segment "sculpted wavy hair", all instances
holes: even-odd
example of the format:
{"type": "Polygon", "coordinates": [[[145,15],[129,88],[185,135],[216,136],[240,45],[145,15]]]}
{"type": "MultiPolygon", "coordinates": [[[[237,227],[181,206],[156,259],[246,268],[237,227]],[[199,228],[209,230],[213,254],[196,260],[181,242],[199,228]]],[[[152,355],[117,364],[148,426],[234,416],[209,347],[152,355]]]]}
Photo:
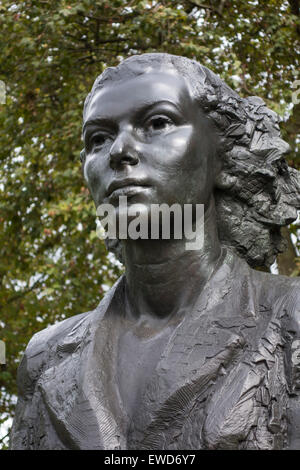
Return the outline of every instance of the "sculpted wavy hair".
{"type": "MultiPolygon", "coordinates": [[[[288,166],[284,157],[290,150],[289,145],[281,139],[278,115],[266,107],[262,99],[254,96],[242,98],[211,71],[199,63],[184,57],[158,53],[151,53],[128,58],[117,66],[108,68],[97,78],[85,101],[83,116],[84,120],[92,97],[97,90],[109,82],[124,80],[158,69],[163,70],[173,68],[185,79],[193,96],[207,116],[214,124],[220,139],[219,152],[223,168],[216,182],[214,193],[215,197],[219,235],[222,244],[231,247],[253,267],[263,266],[268,267],[273,263],[276,255],[285,248],[279,227],[288,225],[297,218],[297,209],[300,209],[300,172],[288,166]]],[[[113,240],[107,240],[107,247],[120,258],[120,242],[113,240]]],[[[84,150],[81,156],[84,162],[85,156],[84,150]]]]}

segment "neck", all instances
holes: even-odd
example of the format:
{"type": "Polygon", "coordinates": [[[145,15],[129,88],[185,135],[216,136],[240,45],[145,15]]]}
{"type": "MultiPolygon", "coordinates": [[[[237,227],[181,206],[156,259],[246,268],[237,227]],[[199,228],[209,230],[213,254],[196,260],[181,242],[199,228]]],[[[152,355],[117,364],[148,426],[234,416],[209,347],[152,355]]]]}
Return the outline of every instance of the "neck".
{"type": "Polygon", "coordinates": [[[218,238],[214,204],[213,199],[204,215],[204,242],[202,248],[195,250],[186,250],[186,240],[124,240],[123,251],[125,260],[126,276],[127,309],[133,317],[156,321],[165,320],[173,316],[180,317],[193,306],[203,287],[210,277],[220,256],[221,246],[218,238]]]}

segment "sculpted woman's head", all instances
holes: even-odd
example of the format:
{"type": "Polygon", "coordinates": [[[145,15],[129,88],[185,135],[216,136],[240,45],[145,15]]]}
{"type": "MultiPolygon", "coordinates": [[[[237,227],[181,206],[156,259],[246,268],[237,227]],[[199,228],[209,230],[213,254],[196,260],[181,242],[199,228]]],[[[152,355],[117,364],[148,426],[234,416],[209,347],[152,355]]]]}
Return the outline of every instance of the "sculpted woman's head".
{"type": "Polygon", "coordinates": [[[106,69],[96,80],[84,106],[84,127],[83,132],[85,147],[83,154],[84,174],[96,206],[106,201],[114,204],[120,195],[127,195],[130,202],[147,204],[202,203],[207,208],[214,199],[220,240],[225,245],[233,247],[252,266],[269,266],[282,248],[280,228],[296,219],[300,201],[300,184],[298,172],[287,166],[284,156],[289,150],[288,145],[281,139],[277,115],[266,107],[259,97],[241,98],[218,77],[204,66],[187,58],[163,54],[146,54],[129,58],[116,67],[106,69]],[[137,186],[129,188],[132,182],[137,186]]]}

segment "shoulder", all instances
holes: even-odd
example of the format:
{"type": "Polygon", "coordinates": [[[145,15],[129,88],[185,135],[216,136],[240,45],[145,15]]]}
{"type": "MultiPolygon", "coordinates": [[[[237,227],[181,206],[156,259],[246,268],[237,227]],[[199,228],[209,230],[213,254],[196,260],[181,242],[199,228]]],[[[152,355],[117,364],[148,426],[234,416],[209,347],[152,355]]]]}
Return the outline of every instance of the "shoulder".
{"type": "Polygon", "coordinates": [[[290,277],[282,275],[277,275],[267,272],[257,270],[250,267],[246,261],[235,253],[232,249],[227,248],[225,258],[223,264],[229,264],[231,271],[231,275],[233,279],[238,285],[246,281],[252,283],[253,291],[258,297],[270,299],[273,303],[277,300],[284,299],[295,296],[299,298],[300,292],[300,277],[290,277]]]}
{"type": "Polygon", "coordinates": [[[258,271],[250,268],[252,273],[252,277],[256,277],[257,282],[261,284],[263,288],[267,289],[274,293],[274,295],[283,295],[291,292],[300,293],[300,277],[290,277],[282,275],[279,275],[258,271]]]}
{"type": "Polygon", "coordinates": [[[19,390],[23,390],[24,394],[31,393],[34,386],[43,369],[48,362],[51,355],[51,352],[55,350],[59,342],[71,332],[74,328],[78,327],[89,320],[93,311],[77,315],[59,322],[38,332],[32,337],[27,346],[23,355],[18,371],[18,386],[19,390]]]}
{"type": "Polygon", "coordinates": [[[251,276],[258,294],[259,302],[262,305],[272,305],[273,309],[280,311],[280,316],[287,329],[292,332],[300,335],[300,277],[292,278],[281,275],[277,275],[256,271],[251,268],[251,276]]]}
{"type": "Polygon", "coordinates": [[[77,327],[83,323],[89,320],[94,311],[90,311],[88,312],[76,315],[56,323],[38,332],[32,337],[27,346],[25,353],[28,359],[33,358],[38,356],[46,349],[51,348],[55,344],[59,342],[62,338],[70,333],[72,329],[77,327]]]}
{"type": "Polygon", "coordinates": [[[18,370],[18,384],[19,390],[27,390],[31,392],[33,387],[44,368],[49,365],[52,359],[56,354],[60,347],[62,351],[71,352],[84,337],[91,327],[101,321],[101,317],[106,311],[111,301],[114,297],[117,286],[122,285],[123,276],[122,275],[110,290],[109,290],[99,304],[96,309],[70,317],[38,332],[32,337],[27,346],[18,370]]]}
{"type": "Polygon", "coordinates": [[[281,320],[282,325],[292,333],[300,333],[300,277],[290,277],[282,275],[278,275],[256,270],[250,267],[245,260],[229,251],[232,259],[232,279],[236,292],[244,293],[243,286],[246,285],[247,295],[251,297],[252,301],[256,307],[257,311],[264,312],[276,313],[277,318],[281,320]]]}

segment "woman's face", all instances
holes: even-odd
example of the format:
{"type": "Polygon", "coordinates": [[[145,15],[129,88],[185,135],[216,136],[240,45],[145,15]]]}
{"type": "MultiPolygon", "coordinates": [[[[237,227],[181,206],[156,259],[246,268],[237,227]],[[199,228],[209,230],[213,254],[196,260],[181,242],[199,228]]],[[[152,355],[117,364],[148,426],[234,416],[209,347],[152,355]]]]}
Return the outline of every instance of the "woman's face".
{"type": "Polygon", "coordinates": [[[84,168],[84,175],[97,208],[102,203],[110,203],[117,206],[120,196],[127,196],[127,204],[140,203],[150,207],[150,204],[203,204],[207,207],[212,194],[216,172],[216,160],[214,156],[216,152],[217,137],[209,121],[191,95],[185,80],[172,70],[168,71],[152,71],[133,78],[108,84],[95,93],[88,108],[84,125],[84,138],[86,153],[84,168]]]}

